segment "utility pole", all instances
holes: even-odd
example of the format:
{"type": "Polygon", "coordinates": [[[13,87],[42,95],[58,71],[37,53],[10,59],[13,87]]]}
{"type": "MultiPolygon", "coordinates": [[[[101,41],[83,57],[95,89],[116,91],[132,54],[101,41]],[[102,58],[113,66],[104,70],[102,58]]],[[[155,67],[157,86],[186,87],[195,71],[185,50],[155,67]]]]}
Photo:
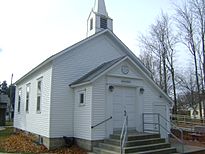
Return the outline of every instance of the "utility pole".
{"type": "Polygon", "coordinates": [[[12,103],[11,105],[12,101],[11,103],[12,99],[12,86],[13,82],[12,84],[13,77],[13,73],[12,72],[11,78],[10,91],[10,97],[9,110],[9,121],[13,120],[12,119],[11,111],[12,103]]]}

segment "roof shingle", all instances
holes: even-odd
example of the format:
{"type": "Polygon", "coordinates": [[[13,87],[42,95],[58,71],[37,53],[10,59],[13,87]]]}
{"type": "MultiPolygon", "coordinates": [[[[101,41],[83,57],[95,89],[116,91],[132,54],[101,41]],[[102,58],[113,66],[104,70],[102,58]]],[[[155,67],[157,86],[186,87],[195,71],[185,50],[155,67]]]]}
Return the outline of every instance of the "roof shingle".
{"type": "Polygon", "coordinates": [[[71,86],[87,82],[91,81],[93,79],[99,75],[112,66],[127,56],[123,56],[121,57],[120,57],[116,59],[106,62],[100,65],[96,68],[92,70],[80,78],[70,84],[69,86],[71,86]]]}

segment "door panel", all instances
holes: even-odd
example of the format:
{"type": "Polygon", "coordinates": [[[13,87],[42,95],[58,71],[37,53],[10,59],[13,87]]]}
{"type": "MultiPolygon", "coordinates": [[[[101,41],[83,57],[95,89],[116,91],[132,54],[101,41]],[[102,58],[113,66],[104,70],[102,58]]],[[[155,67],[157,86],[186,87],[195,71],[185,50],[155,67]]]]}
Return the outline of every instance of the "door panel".
{"type": "Polygon", "coordinates": [[[113,105],[113,118],[114,128],[122,128],[124,117],[124,110],[126,110],[128,115],[128,127],[136,127],[136,90],[135,88],[119,87],[115,87],[112,97],[113,97],[112,101],[113,105]]]}

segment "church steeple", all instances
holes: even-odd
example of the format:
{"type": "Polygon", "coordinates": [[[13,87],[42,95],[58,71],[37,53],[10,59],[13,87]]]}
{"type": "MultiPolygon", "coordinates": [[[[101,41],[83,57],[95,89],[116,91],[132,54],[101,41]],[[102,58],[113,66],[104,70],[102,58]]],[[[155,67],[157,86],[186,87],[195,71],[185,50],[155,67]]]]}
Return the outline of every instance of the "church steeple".
{"type": "Polygon", "coordinates": [[[97,12],[102,15],[107,16],[108,16],[106,9],[105,3],[104,0],[95,0],[94,10],[93,8],[94,12],[97,12]]]}
{"type": "Polygon", "coordinates": [[[105,29],[109,29],[109,30],[113,31],[113,20],[109,17],[107,12],[106,9],[105,1],[103,0],[95,0],[95,3],[93,9],[92,9],[87,21],[87,37],[88,37],[92,35],[105,29]]]}

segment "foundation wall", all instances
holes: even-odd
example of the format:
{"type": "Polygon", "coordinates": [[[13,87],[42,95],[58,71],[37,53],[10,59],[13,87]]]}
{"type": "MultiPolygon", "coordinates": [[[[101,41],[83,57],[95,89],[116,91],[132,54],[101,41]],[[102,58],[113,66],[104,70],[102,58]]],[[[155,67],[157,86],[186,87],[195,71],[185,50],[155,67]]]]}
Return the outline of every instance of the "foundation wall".
{"type": "MultiPolygon", "coordinates": [[[[36,138],[36,142],[38,142],[44,145],[47,149],[51,150],[64,146],[66,146],[65,140],[62,138],[50,138],[42,136],[35,134],[22,130],[15,128],[14,127],[14,132],[19,133],[17,132],[21,132],[24,133],[28,135],[31,134],[29,135],[34,135],[36,138]]],[[[102,140],[92,141],[78,138],[74,138],[74,143],[79,146],[79,147],[84,149],[88,151],[92,151],[94,146],[95,146],[100,142],[102,142],[102,140]]]]}
{"type": "Polygon", "coordinates": [[[94,146],[98,145],[99,142],[102,142],[102,140],[92,141],[83,139],[75,138],[75,141],[76,145],[77,145],[82,148],[89,151],[92,151],[94,146]]]}

